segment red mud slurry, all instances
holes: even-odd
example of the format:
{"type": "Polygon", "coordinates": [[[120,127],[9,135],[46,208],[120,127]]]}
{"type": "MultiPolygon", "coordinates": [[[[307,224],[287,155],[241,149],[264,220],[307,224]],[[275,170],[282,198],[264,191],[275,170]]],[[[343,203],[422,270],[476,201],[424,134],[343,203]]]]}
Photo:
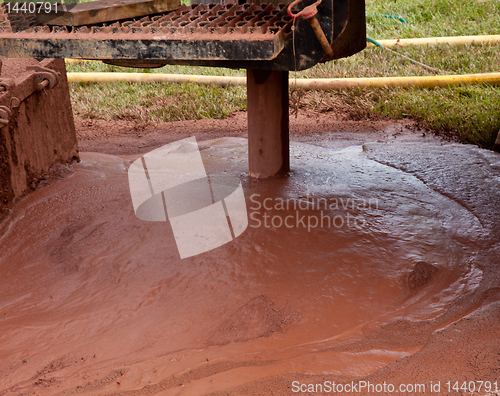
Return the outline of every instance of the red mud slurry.
{"type": "MultiPolygon", "coordinates": [[[[462,322],[481,323],[482,313],[497,307],[498,295],[494,283],[498,276],[494,258],[498,251],[499,157],[471,147],[433,142],[417,153],[413,142],[369,143],[337,151],[300,143],[292,144],[293,174],[287,178],[256,182],[247,178],[246,139],[224,138],[201,143],[201,152],[208,174],[234,174],[242,179],[250,218],[247,230],[232,243],[194,257],[180,260],[169,223],[141,221],[135,217],[128,188],[127,169],[134,158],[83,152],[82,162],[73,166],[74,175],[37,191],[18,204],[0,230],[0,378],[0,395],[46,395],[67,394],[110,395],[291,394],[292,379],[320,383],[324,378],[349,380],[369,377],[380,384],[387,378],[396,383],[407,378],[433,380],[422,367],[397,374],[397,366],[409,367],[430,349],[442,362],[442,373],[450,373],[445,343],[432,341],[462,322]],[[470,191],[475,184],[478,195],[473,200],[470,191]]],[[[466,374],[469,379],[496,380],[476,376],[494,373],[499,361],[485,354],[489,366],[480,372],[457,360],[455,380],[466,374]]],[[[494,320],[483,325],[484,347],[495,355],[498,347],[494,320]]]]}

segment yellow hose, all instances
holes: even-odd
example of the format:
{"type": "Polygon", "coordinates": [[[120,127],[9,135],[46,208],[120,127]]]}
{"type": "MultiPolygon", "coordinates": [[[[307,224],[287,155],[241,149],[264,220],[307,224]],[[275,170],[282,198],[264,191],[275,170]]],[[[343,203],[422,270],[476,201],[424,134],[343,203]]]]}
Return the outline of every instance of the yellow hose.
{"type": "Polygon", "coordinates": [[[144,73],[116,73],[67,73],[68,82],[90,82],[94,83],[117,82],[135,82],[139,83],[150,82],[188,83],[214,84],[223,86],[230,85],[246,85],[246,77],[235,77],[213,76],[194,75],[174,74],[144,73]]]}
{"type": "MultiPolygon", "coordinates": [[[[355,88],[407,87],[430,88],[462,84],[472,84],[487,83],[493,85],[500,85],[500,72],[492,73],[457,75],[450,75],[423,77],[389,77],[367,78],[345,78],[323,79],[289,79],[290,88],[297,88],[305,90],[335,90],[355,88]]],[[[152,82],[189,83],[215,84],[223,86],[230,85],[246,86],[246,77],[230,77],[210,76],[167,74],[139,73],[68,73],[68,82],[84,82],[95,83],[118,82],[133,82],[137,83],[152,82]]]]}
{"type": "MultiPolygon", "coordinates": [[[[409,39],[398,39],[376,40],[385,47],[400,46],[405,47],[415,45],[425,45],[448,44],[461,45],[491,43],[500,43],[500,35],[483,35],[479,36],[466,36],[444,37],[419,38],[409,39]]],[[[367,42],[367,47],[372,47],[375,45],[367,42]]]]}
{"type": "MultiPolygon", "coordinates": [[[[425,77],[390,77],[368,78],[353,78],[331,79],[305,79],[297,80],[297,87],[306,90],[310,90],[314,89],[319,90],[361,88],[403,87],[433,88],[436,87],[442,87],[450,85],[487,83],[493,85],[500,85],[500,73],[486,73],[482,74],[450,75],[425,77]]],[[[291,87],[295,87],[294,81],[290,80],[291,87]]]]}

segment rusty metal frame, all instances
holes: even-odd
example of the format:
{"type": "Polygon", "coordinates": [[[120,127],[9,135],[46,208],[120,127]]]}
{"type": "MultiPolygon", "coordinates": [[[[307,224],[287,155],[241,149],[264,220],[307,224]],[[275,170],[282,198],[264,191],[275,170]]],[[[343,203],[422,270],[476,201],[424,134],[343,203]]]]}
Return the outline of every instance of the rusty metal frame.
{"type": "MultiPolygon", "coordinates": [[[[77,27],[37,26],[26,18],[18,22],[15,18],[9,21],[12,27],[0,33],[0,57],[64,57],[90,59],[129,59],[179,61],[221,61],[272,60],[284,49],[285,35],[290,35],[292,21],[286,14],[283,7],[268,5],[262,7],[251,4],[222,6],[213,4],[209,6],[200,4],[192,7],[184,6],[175,11],[144,18],[120,21],[107,25],[96,25],[77,27]]],[[[10,17],[4,12],[4,20],[10,17]]]]}
{"type": "MultiPolygon", "coordinates": [[[[9,15],[0,3],[0,57],[72,58],[129,61],[138,60],[162,63],[270,70],[304,70],[324,60],[324,52],[309,23],[299,18],[292,35],[292,21],[286,13],[286,4],[242,4],[181,6],[178,10],[144,17],[118,21],[107,24],[90,25],[78,27],[37,25],[35,15],[9,15]]],[[[328,41],[332,43],[333,58],[349,56],[363,49],[366,43],[364,0],[323,0],[318,7],[317,19],[328,41]]],[[[314,0],[304,0],[299,7],[305,7],[314,0]]]]}
{"type": "MultiPolygon", "coordinates": [[[[364,0],[321,0],[313,26],[301,17],[294,22],[287,14],[287,5],[257,4],[200,5],[184,6],[175,11],[137,19],[116,21],[112,23],[77,27],[71,26],[38,26],[31,16],[11,17],[0,5],[0,57],[64,57],[106,60],[131,66],[146,65],[175,64],[247,68],[249,135],[249,175],[256,178],[267,178],[286,174],[289,170],[288,71],[308,69],[318,63],[351,55],[366,47],[364,0]]],[[[0,108],[0,119],[8,117],[8,108],[0,108]]],[[[316,0],[303,0],[298,9],[308,6],[316,0]]]]}
{"type": "Polygon", "coordinates": [[[27,66],[25,72],[19,75],[19,77],[15,80],[8,78],[0,78],[0,126],[4,126],[8,124],[13,110],[19,106],[25,99],[35,92],[53,88],[57,85],[60,75],[50,68],[42,66],[51,62],[45,62],[41,65],[31,66],[27,66]]]}

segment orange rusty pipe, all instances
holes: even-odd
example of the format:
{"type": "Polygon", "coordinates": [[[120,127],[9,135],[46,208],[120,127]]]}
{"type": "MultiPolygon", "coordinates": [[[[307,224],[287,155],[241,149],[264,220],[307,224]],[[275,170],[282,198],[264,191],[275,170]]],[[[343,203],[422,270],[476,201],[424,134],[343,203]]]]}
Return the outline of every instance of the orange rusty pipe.
{"type": "Polygon", "coordinates": [[[313,18],[308,19],[314,32],[320,43],[325,53],[325,59],[329,59],[333,58],[333,51],[320,25],[315,16],[311,17],[313,18]]]}
{"type": "Polygon", "coordinates": [[[333,58],[333,51],[316,17],[318,12],[317,7],[321,2],[323,0],[318,0],[314,3],[310,5],[305,7],[303,10],[296,14],[293,14],[292,10],[294,6],[303,0],[295,0],[289,5],[287,10],[288,14],[291,18],[297,18],[301,16],[306,20],[308,20],[325,53],[325,58],[329,59],[333,58]]]}

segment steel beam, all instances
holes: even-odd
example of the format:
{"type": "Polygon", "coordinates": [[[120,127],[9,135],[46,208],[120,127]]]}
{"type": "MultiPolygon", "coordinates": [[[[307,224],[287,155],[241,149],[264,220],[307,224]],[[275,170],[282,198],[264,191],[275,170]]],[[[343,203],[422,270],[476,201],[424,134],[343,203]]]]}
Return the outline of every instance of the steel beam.
{"type": "Polygon", "coordinates": [[[289,151],[289,124],[288,71],[276,71],[247,69],[247,106],[248,128],[249,174],[251,178],[264,179],[284,175],[290,170],[289,151]]]}

